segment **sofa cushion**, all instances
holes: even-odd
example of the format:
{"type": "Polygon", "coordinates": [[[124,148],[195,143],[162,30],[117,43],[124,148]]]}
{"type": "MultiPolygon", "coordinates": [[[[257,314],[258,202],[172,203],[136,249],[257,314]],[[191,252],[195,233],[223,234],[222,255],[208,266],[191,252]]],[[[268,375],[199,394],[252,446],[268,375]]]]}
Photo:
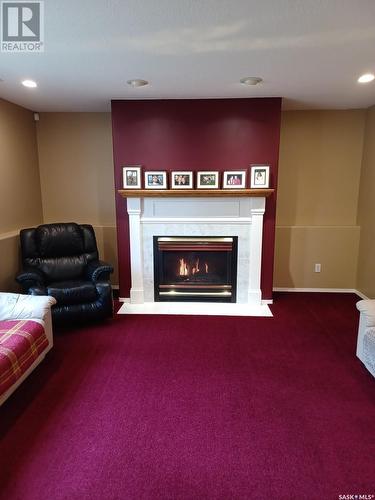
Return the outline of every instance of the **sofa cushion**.
{"type": "Polygon", "coordinates": [[[97,291],[95,285],[89,281],[66,281],[51,283],[47,286],[48,295],[50,295],[56,299],[59,306],[64,305],[79,304],[92,302],[97,299],[97,291]]]}

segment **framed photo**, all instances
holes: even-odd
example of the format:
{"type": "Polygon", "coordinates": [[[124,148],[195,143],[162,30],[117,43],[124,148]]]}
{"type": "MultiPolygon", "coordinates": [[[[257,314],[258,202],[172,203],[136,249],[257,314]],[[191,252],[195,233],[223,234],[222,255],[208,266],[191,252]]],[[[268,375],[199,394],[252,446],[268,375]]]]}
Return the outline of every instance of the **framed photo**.
{"type": "Polygon", "coordinates": [[[250,167],[251,179],[251,188],[268,188],[269,186],[269,171],[270,167],[266,165],[253,165],[250,167]]]}
{"type": "Polygon", "coordinates": [[[133,165],[123,166],[123,188],[126,189],[141,189],[141,166],[137,165],[131,166],[133,165]]]}
{"type": "Polygon", "coordinates": [[[193,172],[191,171],[172,171],[171,174],[171,188],[174,189],[192,189],[193,187],[193,172]]]}
{"type": "Polygon", "coordinates": [[[246,170],[239,170],[237,171],[225,171],[223,174],[223,188],[237,189],[238,188],[245,188],[246,186],[246,170]]]}
{"type": "Polygon", "coordinates": [[[166,189],[167,187],[167,175],[166,171],[146,171],[144,174],[145,189],[166,189]]]}
{"type": "Polygon", "coordinates": [[[197,188],[200,189],[217,189],[219,185],[219,172],[217,171],[198,171],[197,174],[197,188]]]}

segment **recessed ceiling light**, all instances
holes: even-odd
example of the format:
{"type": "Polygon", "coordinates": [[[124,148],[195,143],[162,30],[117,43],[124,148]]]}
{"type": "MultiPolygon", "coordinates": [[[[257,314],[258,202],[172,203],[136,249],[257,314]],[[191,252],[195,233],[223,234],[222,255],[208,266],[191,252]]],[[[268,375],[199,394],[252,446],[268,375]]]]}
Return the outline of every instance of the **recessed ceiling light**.
{"type": "Polygon", "coordinates": [[[366,73],[368,74],[364,74],[359,77],[358,80],[359,83],[367,83],[371,82],[375,79],[375,75],[370,73],[366,73]]]}
{"type": "Polygon", "coordinates": [[[262,82],[263,81],[262,78],[258,77],[243,77],[245,78],[241,78],[240,83],[246,85],[256,85],[262,82]]]}
{"type": "Polygon", "coordinates": [[[133,87],[140,87],[148,85],[149,83],[148,81],[141,79],[132,79],[127,81],[127,84],[133,87]]]}
{"type": "Polygon", "coordinates": [[[35,88],[37,87],[37,83],[35,81],[31,80],[24,80],[23,82],[22,80],[22,85],[28,88],[35,88]]]}

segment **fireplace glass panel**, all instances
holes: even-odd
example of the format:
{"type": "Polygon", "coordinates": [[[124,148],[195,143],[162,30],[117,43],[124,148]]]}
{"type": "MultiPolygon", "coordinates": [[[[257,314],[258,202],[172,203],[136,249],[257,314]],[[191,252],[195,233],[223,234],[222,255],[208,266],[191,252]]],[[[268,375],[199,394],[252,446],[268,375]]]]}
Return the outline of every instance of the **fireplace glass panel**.
{"type": "Polygon", "coordinates": [[[155,301],[202,301],[235,302],[236,298],[237,250],[237,237],[162,237],[154,236],[154,267],[155,301]]]}

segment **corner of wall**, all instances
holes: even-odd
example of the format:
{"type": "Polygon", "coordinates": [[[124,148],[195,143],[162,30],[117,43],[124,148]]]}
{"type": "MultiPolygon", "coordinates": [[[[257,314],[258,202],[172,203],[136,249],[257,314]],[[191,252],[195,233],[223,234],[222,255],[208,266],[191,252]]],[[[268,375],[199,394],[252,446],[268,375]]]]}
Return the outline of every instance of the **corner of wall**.
{"type": "Polygon", "coordinates": [[[375,222],[374,218],[375,206],[375,105],[366,110],[363,138],[363,145],[360,180],[357,213],[357,223],[360,228],[360,234],[356,281],[356,288],[362,293],[368,297],[375,298],[375,222]]]}

